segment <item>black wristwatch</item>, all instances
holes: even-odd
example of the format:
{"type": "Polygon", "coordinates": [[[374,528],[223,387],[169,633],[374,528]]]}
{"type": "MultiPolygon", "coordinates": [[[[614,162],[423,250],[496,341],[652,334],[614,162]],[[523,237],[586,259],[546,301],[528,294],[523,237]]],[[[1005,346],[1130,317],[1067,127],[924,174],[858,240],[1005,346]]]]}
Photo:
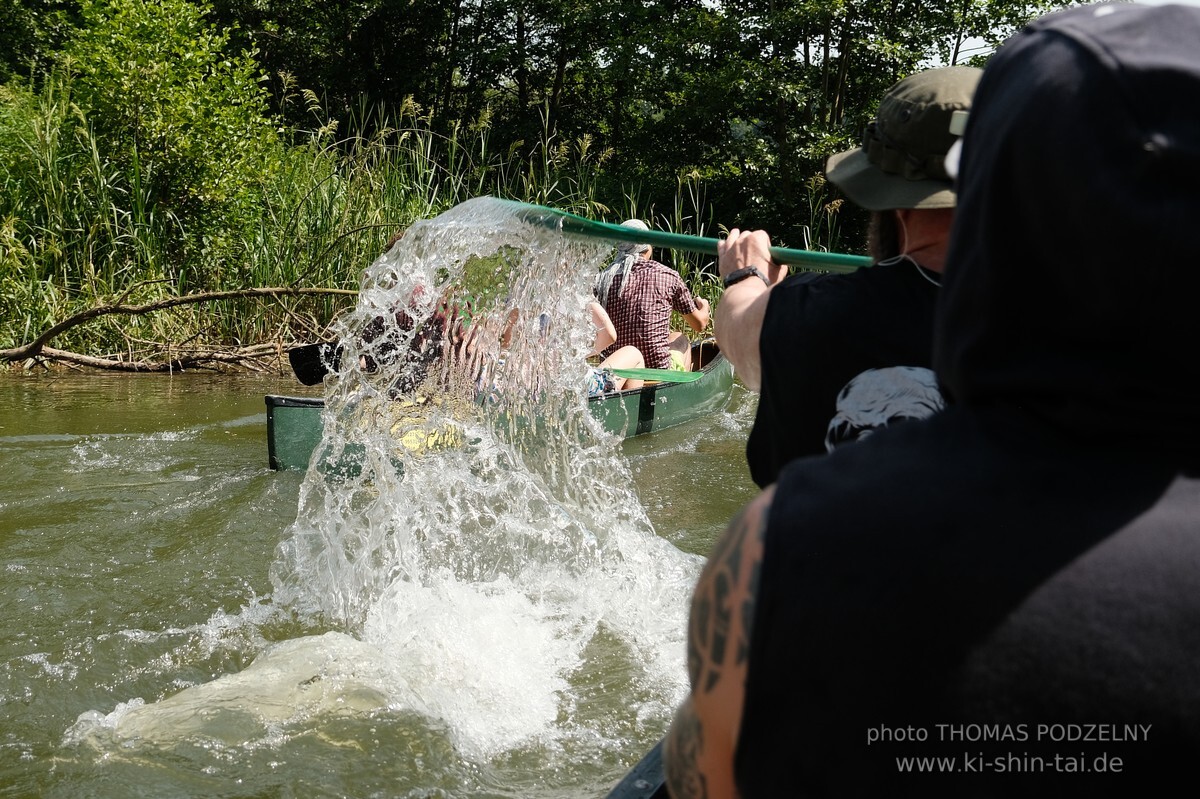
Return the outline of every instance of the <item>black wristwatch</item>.
{"type": "Polygon", "coordinates": [[[758,276],[767,286],[771,285],[768,279],[756,266],[751,266],[736,270],[727,275],[723,279],[723,287],[727,288],[751,276],[758,276]]]}

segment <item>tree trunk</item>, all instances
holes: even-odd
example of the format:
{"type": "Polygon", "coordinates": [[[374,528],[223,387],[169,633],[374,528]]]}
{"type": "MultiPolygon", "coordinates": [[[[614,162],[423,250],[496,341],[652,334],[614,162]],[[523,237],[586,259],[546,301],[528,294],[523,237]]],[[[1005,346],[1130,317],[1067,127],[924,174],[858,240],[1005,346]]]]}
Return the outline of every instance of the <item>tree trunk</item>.
{"type": "Polygon", "coordinates": [[[845,110],[844,106],[846,85],[850,61],[850,54],[852,47],[851,33],[854,19],[853,9],[851,9],[843,25],[838,47],[839,53],[839,65],[834,90],[829,122],[831,126],[840,125],[844,117],[845,110]]]}
{"type": "Polygon", "coordinates": [[[442,83],[439,94],[438,107],[434,109],[434,118],[451,117],[450,109],[453,98],[453,89],[455,66],[459,61],[458,45],[462,13],[462,0],[455,0],[453,6],[449,37],[445,54],[445,68],[441,79],[442,83]]]}
{"type": "Polygon", "coordinates": [[[518,93],[518,106],[520,113],[526,112],[530,106],[530,95],[528,65],[526,21],[524,8],[518,8],[516,20],[515,50],[516,66],[516,78],[518,93]]]}
{"type": "Polygon", "coordinates": [[[549,105],[549,130],[557,130],[558,116],[565,85],[565,74],[568,61],[568,31],[565,25],[560,30],[560,39],[556,53],[555,62],[555,69],[549,105]]]}
{"type": "Polygon", "coordinates": [[[830,69],[830,45],[832,38],[832,16],[826,16],[824,20],[824,27],[821,46],[822,54],[821,77],[821,87],[820,96],[822,100],[821,117],[825,119],[828,125],[832,119],[831,76],[830,69]]]}
{"type": "Polygon", "coordinates": [[[961,13],[958,16],[955,27],[956,28],[955,39],[950,59],[950,65],[957,65],[962,46],[965,36],[965,28],[967,24],[970,9],[972,5],[972,0],[963,0],[961,13]]]}
{"type": "MultiPolygon", "coordinates": [[[[790,157],[787,145],[790,115],[787,105],[787,99],[776,93],[773,112],[773,133],[777,154],[779,194],[790,200],[794,195],[793,189],[795,181],[794,170],[794,159],[790,157]]],[[[770,59],[773,63],[772,73],[779,76],[785,74],[785,66],[791,51],[790,42],[784,42],[781,34],[777,33],[779,26],[773,24],[770,28],[771,34],[771,50],[770,59]]],[[[770,19],[775,19],[777,9],[774,0],[769,5],[770,19]]]]}

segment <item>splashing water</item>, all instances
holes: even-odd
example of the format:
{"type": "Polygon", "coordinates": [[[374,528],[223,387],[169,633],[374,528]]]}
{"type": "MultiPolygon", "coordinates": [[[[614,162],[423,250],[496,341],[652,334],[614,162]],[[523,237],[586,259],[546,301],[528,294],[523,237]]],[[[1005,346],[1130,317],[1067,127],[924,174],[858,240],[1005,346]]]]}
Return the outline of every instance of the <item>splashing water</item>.
{"type": "Polygon", "coordinates": [[[611,249],[600,243],[578,243],[513,213],[511,207],[482,197],[410,228],[403,240],[366,270],[357,307],[339,329],[344,352],[335,381],[327,382],[324,458],[355,460],[355,470],[310,469],[301,488],[299,517],[279,547],[272,570],[275,603],[327,620],[370,648],[382,674],[370,684],[381,705],[418,712],[443,724],[464,757],[481,758],[575,734],[588,724],[576,686],[593,681],[595,641],[603,639],[618,650],[647,714],[664,716],[683,692],[685,605],[699,562],[656,536],[634,493],[631,475],[614,439],[589,415],[584,386],[592,329],[584,311],[596,270],[611,249]],[[453,356],[431,347],[439,327],[466,340],[453,356]]]}

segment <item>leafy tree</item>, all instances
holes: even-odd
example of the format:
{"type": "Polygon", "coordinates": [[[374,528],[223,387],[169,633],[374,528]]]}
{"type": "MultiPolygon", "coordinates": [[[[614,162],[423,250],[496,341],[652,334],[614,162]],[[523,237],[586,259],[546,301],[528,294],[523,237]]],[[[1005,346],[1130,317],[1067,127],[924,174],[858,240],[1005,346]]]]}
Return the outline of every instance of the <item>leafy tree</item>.
{"type": "MultiPolygon", "coordinates": [[[[174,261],[195,264],[202,250],[209,265],[235,251],[239,232],[262,213],[259,190],[277,144],[253,54],[231,55],[228,36],[205,22],[206,7],[183,0],[85,0],[83,26],[63,53],[62,62],[73,78],[74,98],[105,150],[97,155],[116,173],[130,177],[129,195],[153,210],[160,224],[173,224],[181,233],[174,239],[174,261]]],[[[182,288],[208,285],[207,274],[181,272],[173,276],[182,288]]]]}
{"type": "Polygon", "coordinates": [[[214,20],[231,31],[239,46],[254,51],[259,62],[274,83],[276,111],[292,113],[291,122],[303,125],[305,109],[287,105],[285,96],[295,87],[315,92],[322,109],[345,121],[365,107],[380,105],[397,108],[411,97],[428,109],[445,103],[446,87],[458,65],[451,50],[457,23],[467,0],[349,0],[340,3],[323,0],[260,0],[254,3],[214,0],[214,20]]]}
{"type": "MultiPolygon", "coordinates": [[[[212,0],[212,8],[171,0],[159,4],[84,0],[86,30],[69,49],[87,85],[76,91],[101,133],[119,140],[123,165],[136,164],[154,183],[154,199],[173,214],[236,206],[242,175],[254,160],[255,119],[269,116],[261,94],[249,88],[257,78],[249,53],[266,76],[274,112],[288,115],[290,124],[370,135],[404,108],[418,108],[434,129],[448,136],[471,126],[484,127],[491,152],[533,153],[544,140],[588,141],[597,152],[611,153],[598,186],[601,205],[666,208],[682,183],[705,186],[710,219],[767,227],[791,244],[804,245],[806,228],[815,235],[836,206],[835,193],[819,179],[827,155],[854,144],[884,90],[898,79],[930,64],[981,60],[967,44],[993,46],[1022,22],[1070,0],[740,0],[664,0],[649,4],[633,0],[289,0],[212,0]],[[291,102],[297,89],[305,90],[306,102],[291,102]]],[[[10,64],[51,47],[55,31],[68,30],[75,4],[59,0],[0,0],[15,8],[10,64]]]]}
{"type": "Polygon", "coordinates": [[[657,100],[666,136],[649,135],[634,148],[618,144],[615,162],[641,173],[697,170],[711,181],[717,218],[767,227],[793,244],[804,245],[804,227],[819,227],[831,204],[813,199],[814,190],[833,197],[818,178],[828,155],[855,144],[883,92],[897,80],[927,66],[960,62],[966,42],[981,39],[992,47],[1031,17],[1070,3],[1065,0],[957,0],[946,4],[897,0],[743,0],[736,4],[703,4],[676,18],[668,33],[655,39],[670,68],[654,78],[661,88],[657,100]]]}
{"type": "Polygon", "coordinates": [[[0,83],[16,76],[36,76],[44,73],[63,43],[79,24],[80,3],[76,0],[0,0],[0,18],[4,21],[0,28],[0,83]]]}

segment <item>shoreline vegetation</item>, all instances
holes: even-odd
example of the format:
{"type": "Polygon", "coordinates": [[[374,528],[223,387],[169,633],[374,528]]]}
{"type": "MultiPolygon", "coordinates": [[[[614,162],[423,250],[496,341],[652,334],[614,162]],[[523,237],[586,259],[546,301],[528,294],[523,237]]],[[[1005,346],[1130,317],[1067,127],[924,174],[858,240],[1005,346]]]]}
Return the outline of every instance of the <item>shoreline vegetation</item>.
{"type": "MultiPolygon", "coordinates": [[[[395,122],[378,117],[359,123],[372,134],[337,137],[335,126],[312,131],[286,130],[287,136],[261,145],[237,190],[206,196],[153,195],[178,187],[156,183],[134,156],[123,173],[98,157],[107,144],[69,98],[74,88],[56,74],[40,93],[0,86],[0,100],[25,113],[23,186],[0,223],[0,310],[0,362],[24,370],[51,365],[133,372],[168,372],[190,369],[285,371],[289,348],[327,338],[331,322],[353,303],[364,268],[380,255],[391,237],[418,219],[431,218],[465,200],[485,194],[552,207],[597,219],[613,214],[597,197],[595,178],[608,154],[595,152],[586,138],[566,144],[549,132],[525,152],[489,153],[487,127],[441,135],[431,129],[414,104],[404,106],[395,122]]],[[[699,180],[681,179],[672,217],[651,212],[655,226],[676,231],[705,230],[686,224],[705,213],[699,180]]],[[[674,264],[695,292],[716,300],[716,283],[695,254],[677,253],[674,264]]],[[[16,171],[10,158],[9,186],[16,171]]]]}
{"type": "MultiPolygon", "coordinates": [[[[17,371],[64,366],[154,373],[189,369],[285,371],[288,348],[328,338],[331,322],[353,304],[361,274],[396,233],[472,197],[486,195],[552,207],[604,222],[637,217],[662,230],[705,236],[719,234],[714,221],[769,227],[789,246],[845,252],[859,250],[861,222],[822,179],[824,156],[852,144],[879,90],[955,41],[993,23],[940,10],[922,23],[936,33],[925,43],[896,27],[885,70],[868,49],[854,49],[860,76],[841,58],[809,47],[838,35],[879,36],[877,23],[834,9],[805,22],[808,40],[784,60],[796,76],[745,73],[762,51],[750,46],[709,76],[695,54],[725,54],[713,23],[739,13],[719,5],[689,12],[629,3],[627,24],[662,28],[655,57],[663,75],[630,58],[651,53],[632,36],[561,19],[562,8],[535,2],[515,19],[490,20],[458,3],[439,56],[447,63],[422,78],[438,83],[427,99],[386,97],[387,68],[379,66],[339,94],[324,79],[317,44],[296,45],[303,30],[347,48],[340,18],[253,18],[245,5],[177,0],[72,0],[51,4],[17,0],[0,67],[0,362],[17,371]],[[511,21],[544,38],[545,55],[529,48],[487,74],[484,53],[464,50],[465,32],[499,37],[511,21]],[[749,81],[780,88],[792,118],[769,116],[784,106],[748,90],[749,81]],[[645,15],[681,13],[678,29],[645,15]],[[629,52],[590,39],[601,29],[629,52]],[[300,87],[291,65],[323,93],[300,87]],[[814,89],[785,83],[807,75],[814,89]],[[614,74],[638,84],[611,86],[614,74]],[[571,103],[585,110],[571,122],[571,103]]],[[[718,302],[720,291],[708,257],[663,252],[696,294],[718,302]]],[[[379,24],[417,25],[406,10],[380,0],[343,6],[360,31],[379,24]]],[[[984,9],[1020,21],[1056,1],[989,2],[984,9]]],[[[751,38],[773,39],[787,20],[762,18],[743,28],[751,38]]],[[[388,58],[413,57],[392,40],[388,58]]],[[[570,13],[607,13],[585,2],[570,13]]]]}

